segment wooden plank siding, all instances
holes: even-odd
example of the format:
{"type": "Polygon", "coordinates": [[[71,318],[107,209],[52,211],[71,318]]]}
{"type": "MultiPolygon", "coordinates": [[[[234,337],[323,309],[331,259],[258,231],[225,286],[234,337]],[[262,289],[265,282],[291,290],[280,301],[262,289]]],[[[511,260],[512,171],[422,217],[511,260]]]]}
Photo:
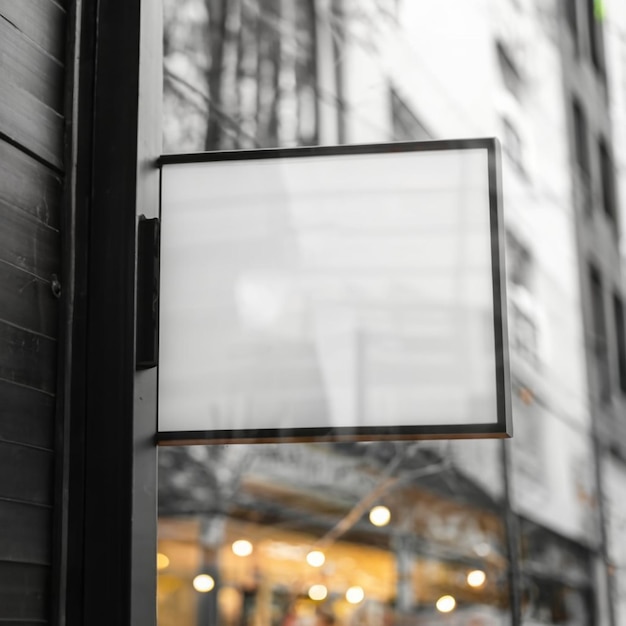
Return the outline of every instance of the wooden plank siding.
{"type": "Polygon", "coordinates": [[[63,178],[9,143],[0,141],[0,199],[5,204],[21,210],[47,225],[58,230],[60,222],[60,201],[63,183],[63,178]]]}
{"type": "Polygon", "coordinates": [[[51,0],[29,0],[25,2],[17,2],[13,0],[0,0],[0,15],[16,29],[51,57],[63,64],[65,60],[65,33],[64,26],[66,14],[63,8],[51,0]]]}
{"type": "Polygon", "coordinates": [[[49,600],[48,593],[50,572],[48,566],[35,565],[22,563],[0,561],[0,614],[3,626],[8,621],[12,620],[16,623],[30,622],[47,624],[48,604],[49,600]]]}
{"type": "Polygon", "coordinates": [[[51,395],[32,388],[14,384],[8,381],[0,380],[0,440],[4,441],[31,445],[46,449],[53,450],[55,408],[55,398],[51,395]]]}
{"type": "Polygon", "coordinates": [[[54,395],[56,388],[56,341],[52,339],[0,321],[0,379],[36,389],[54,395]]]}
{"type": "Polygon", "coordinates": [[[0,38],[2,49],[2,63],[0,67],[0,79],[4,85],[13,83],[58,113],[63,115],[63,94],[64,88],[63,81],[64,69],[61,63],[46,53],[6,20],[0,20],[0,38]]]}
{"type": "Polygon", "coordinates": [[[11,500],[44,505],[52,505],[52,479],[53,475],[52,452],[29,446],[4,442],[0,442],[0,475],[12,474],[17,466],[23,470],[15,474],[10,481],[1,481],[0,486],[0,500],[11,500]]]}
{"type": "Polygon", "coordinates": [[[57,171],[62,171],[63,163],[63,152],[64,120],[62,116],[17,85],[11,84],[0,71],[0,83],[3,87],[0,91],[0,139],[3,135],[7,140],[24,149],[30,154],[41,159],[57,171]]]}
{"type": "Polygon", "coordinates": [[[58,327],[58,308],[56,300],[51,297],[51,287],[50,283],[0,260],[0,301],[2,305],[0,312],[0,321],[25,330],[32,331],[52,339],[56,338],[58,327]]]}
{"type": "Polygon", "coordinates": [[[51,506],[33,506],[25,503],[6,500],[2,502],[0,509],[0,524],[7,532],[0,533],[0,562],[15,563],[49,566],[51,559],[50,542],[46,540],[51,522],[51,506]]]}
{"type": "Polygon", "coordinates": [[[59,327],[59,301],[52,290],[52,275],[61,276],[61,240],[64,146],[66,7],[55,0],[0,0],[0,624],[46,624],[50,622],[51,556],[53,552],[55,433],[59,327]]]}
{"type": "Polygon", "coordinates": [[[51,276],[59,273],[58,253],[60,246],[60,235],[58,230],[49,227],[20,210],[16,210],[0,201],[0,222],[4,224],[4,229],[0,233],[0,260],[49,281],[51,276]]]}

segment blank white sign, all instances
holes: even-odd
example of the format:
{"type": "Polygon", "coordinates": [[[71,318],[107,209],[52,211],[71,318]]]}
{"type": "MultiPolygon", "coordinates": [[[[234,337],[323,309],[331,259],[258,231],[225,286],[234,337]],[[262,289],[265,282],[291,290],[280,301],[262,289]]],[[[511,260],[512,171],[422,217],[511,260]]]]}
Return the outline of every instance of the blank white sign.
{"type": "Polygon", "coordinates": [[[246,152],[202,162],[165,162],[162,167],[159,399],[159,430],[195,439],[308,437],[349,434],[370,438],[394,432],[404,436],[506,436],[506,362],[500,268],[497,179],[490,159],[496,155],[493,140],[479,140],[454,148],[432,143],[427,150],[395,146],[393,152],[360,152],[355,146],[335,154],[314,151],[246,152]]]}

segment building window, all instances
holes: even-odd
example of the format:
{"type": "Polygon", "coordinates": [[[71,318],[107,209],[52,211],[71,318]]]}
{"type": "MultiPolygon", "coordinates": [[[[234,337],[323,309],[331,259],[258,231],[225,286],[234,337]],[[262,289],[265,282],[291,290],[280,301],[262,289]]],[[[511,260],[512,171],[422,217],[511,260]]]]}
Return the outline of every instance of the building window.
{"type": "Polygon", "coordinates": [[[597,71],[603,72],[603,45],[602,28],[600,20],[602,19],[602,3],[597,0],[586,0],[587,10],[587,20],[589,43],[589,49],[592,62],[597,71]]]}
{"type": "Polygon", "coordinates": [[[616,334],[618,363],[619,383],[621,391],[626,393],[626,335],[624,323],[624,314],[622,300],[617,294],[613,294],[613,298],[614,318],[616,334]]]}
{"type": "Polygon", "coordinates": [[[597,268],[590,264],[589,269],[590,289],[592,324],[592,351],[596,360],[596,371],[598,382],[598,392],[600,401],[606,403],[610,398],[610,373],[608,360],[606,328],[603,294],[602,278],[597,268]]]}
{"type": "Polygon", "coordinates": [[[506,117],[502,119],[503,127],[503,147],[505,152],[521,173],[524,173],[522,144],[521,139],[516,129],[510,120],[506,117]]]}
{"type": "Polygon", "coordinates": [[[507,266],[507,272],[510,285],[510,324],[511,346],[515,352],[527,361],[533,364],[538,364],[539,335],[531,290],[533,262],[529,251],[512,233],[507,232],[506,236],[507,266]]]}
{"type": "Polygon", "coordinates": [[[577,10],[577,0],[563,0],[566,20],[568,25],[574,46],[574,50],[577,55],[579,52],[579,22],[577,10]]]}
{"type": "Polygon", "coordinates": [[[572,110],[574,130],[574,145],[576,164],[578,165],[579,171],[585,178],[584,182],[588,182],[589,174],[589,159],[586,116],[579,100],[575,97],[572,102],[572,110]]]}
{"type": "Polygon", "coordinates": [[[512,347],[515,352],[528,362],[532,364],[537,364],[538,360],[538,332],[532,315],[527,312],[522,310],[516,303],[511,304],[511,323],[512,347]]]}
{"type": "Polygon", "coordinates": [[[532,258],[528,248],[521,243],[509,230],[506,234],[506,245],[507,255],[506,259],[507,265],[507,271],[509,279],[513,285],[529,289],[531,280],[532,258]]]}
{"type": "Polygon", "coordinates": [[[502,42],[497,42],[496,46],[498,62],[503,82],[508,90],[515,96],[519,98],[521,87],[521,77],[517,67],[502,42]]]}
{"type": "Polygon", "coordinates": [[[390,88],[391,118],[393,139],[397,141],[423,141],[432,138],[431,134],[427,130],[413,111],[398,94],[394,88],[390,88]]]}
{"type": "Polygon", "coordinates": [[[616,220],[615,192],[613,170],[613,165],[609,150],[605,140],[601,138],[598,145],[601,171],[601,180],[603,204],[604,210],[607,216],[612,220],[616,220]]]}

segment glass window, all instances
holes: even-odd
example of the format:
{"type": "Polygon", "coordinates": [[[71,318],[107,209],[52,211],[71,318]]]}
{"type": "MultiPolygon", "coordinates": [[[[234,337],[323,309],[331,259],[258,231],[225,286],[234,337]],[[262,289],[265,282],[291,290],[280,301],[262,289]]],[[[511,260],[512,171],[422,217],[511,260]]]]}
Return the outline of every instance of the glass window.
{"type": "Polygon", "coordinates": [[[538,361],[538,333],[536,325],[532,316],[516,304],[512,304],[511,309],[511,323],[512,347],[515,352],[531,363],[536,365],[538,361]]]}
{"type": "Polygon", "coordinates": [[[521,78],[516,65],[513,61],[511,56],[505,46],[502,42],[497,42],[496,46],[497,52],[498,62],[503,82],[507,89],[515,96],[519,98],[521,89],[521,78]]]}
{"type": "Polygon", "coordinates": [[[513,123],[508,118],[504,118],[502,122],[503,126],[503,149],[520,172],[524,173],[522,142],[519,134],[513,123]]]}
{"type": "Polygon", "coordinates": [[[158,591],[160,626],[194,626],[199,623],[238,624],[387,624],[401,614],[419,616],[431,624],[440,624],[448,601],[466,623],[485,614],[501,623],[508,605],[506,540],[498,505],[453,468],[437,446],[426,449],[415,443],[333,445],[321,444],[193,447],[167,448],[160,451],[158,591]]]}
{"type": "Polygon", "coordinates": [[[518,355],[533,365],[537,365],[539,361],[539,333],[536,320],[533,291],[533,282],[534,266],[533,259],[529,250],[510,230],[506,232],[506,255],[507,275],[510,285],[508,293],[509,303],[509,324],[510,348],[518,355]]]}
{"type": "Polygon", "coordinates": [[[589,44],[589,48],[592,62],[597,71],[603,73],[604,69],[604,56],[602,30],[603,8],[603,3],[597,0],[586,0],[587,12],[587,20],[589,44]]]}
{"type": "Polygon", "coordinates": [[[600,160],[602,196],[604,210],[606,215],[612,220],[616,220],[615,193],[613,163],[605,140],[601,138],[598,143],[598,148],[600,160]]]}
{"type": "Polygon", "coordinates": [[[423,141],[433,138],[413,111],[399,95],[395,89],[391,88],[390,91],[391,115],[393,139],[397,141],[423,141]]]}
{"type": "MultiPolygon", "coordinates": [[[[569,467],[552,480],[543,446],[548,413],[525,385],[517,388],[518,449],[511,465],[505,465],[506,448],[494,441],[446,441],[162,447],[159,451],[159,507],[158,604],[159,626],[196,626],[209,623],[219,626],[388,626],[392,624],[505,626],[513,623],[508,582],[519,575],[517,556],[511,566],[509,548],[519,537],[506,535],[511,513],[507,500],[515,489],[552,498],[576,470],[569,467]]],[[[501,136],[506,154],[518,168],[524,168],[524,138],[535,133],[532,108],[511,120],[499,118],[490,99],[501,80],[514,95],[535,87],[521,82],[512,41],[502,31],[497,49],[499,67],[479,68],[487,48],[481,47],[465,83],[452,78],[464,58],[473,59],[472,38],[446,39],[467,29],[466,3],[453,21],[443,11],[440,25],[415,18],[440,6],[414,2],[280,0],[165,0],[164,141],[166,153],[344,142],[370,142],[372,137],[417,140],[430,138],[430,131],[451,137],[485,132],[501,136]],[[420,33],[418,26],[433,32],[430,38],[406,35],[420,33]],[[482,85],[482,69],[496,83],[482,85]],[[395,29],[401,22],[407,29],[401,39],[395,29]],[[427,40],[418,55],[409,52],[427,40]]],[[[593,623],[587,551],[549,532],[524,523],[523,571],[525,624],[593,623]]],[[[544,281],[539,237],[530,251],[512,236],[508,242],[509,296],[518,298],[512,311],[511,341],[518,349],[517,365],[536,365],[539,342],[552,326],[543,323],[544,281]]],[[[573,117],[572,152],[587,187],[589,172],[588,127],[582,104],[565,92],[562,103],[573,117]]],[[[525,243],[540,223],[535,211],[505,225],[525,233],[525,243]]],[[[521,198],[539,199],[543,194],[528,178],[519,181],[517,205],[525,206],[521,198]]],[[[604,310],[594,308],[595,334],[606,358],[604,310]]],[[[584,46],[585,13],[582,5],[572,18],[584,46]]],[[[567,319],[575,328],[579,313],[556,307],[567,319]]],[[[234,220],[235,228],[255,228],[254,224],[234,220]]]]}
{"type": "Polygon", "coordinates": [[[563,0],[563,4],[565,13],[566,20],[570,30],[570,32],[574,46],[575,53],[578,54],[579,50],[579,24],[577,8],[577,0],[563,0]]]}
{"type": "Polygon", "coordinates": [[[529,249],[510,231],[506,231],[506,251],[507,271],[508,277],[513,285],[530,289],[532,282],[532,258],[529,249]]]}
{"type": "Polygon", "coordinates": [[[589,158],[587,130],[587,126],[586,117],[581,104],[575,97],[572,102],[572,110],[574,130],[574,135],[573,139],[576,164],[578,165],[580,173],[584,176],[584,182],[588,182],[589,172],[589,158]]]}
{"type": "Polygon", "coordinates": [[[624,312],[621,298],[617,294],[613,294],[613,299],[614,319],[615,323],[618,363],[618,368],[620,389],[626,393],[626,334],[624,324],[624,312]]]}
{"type": "Polygon", "coordinates": [[[609,364],[608,359],[604,299],[602,281],[599,270],[591,264],[589,268],[590,290],[592,321],[593,332],[592,341],[592,348],[596,361],[596,370],[598,381],[598,390],[601,401],[608,402],[611,393],[609,364]]]}

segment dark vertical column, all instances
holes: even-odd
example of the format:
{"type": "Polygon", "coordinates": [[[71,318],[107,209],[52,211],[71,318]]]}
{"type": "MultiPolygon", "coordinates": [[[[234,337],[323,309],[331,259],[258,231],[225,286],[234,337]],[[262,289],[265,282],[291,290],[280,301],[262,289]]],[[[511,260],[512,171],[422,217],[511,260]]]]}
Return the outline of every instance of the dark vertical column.
{"type": "Polygon", "coordinates": [[[518,518],[512,509],[512,485],[511,477],[512,471],[510,441],[500,441],[502,466],[504,474],[504,495],[502,504],[506,531],[507,549],[509,562],[508,569],[508,582],[511,622],[511,626],[520,626],[522,622],[522,577],[519,550],[520,534],[518,518]]]}
{"type": "Polygon", "coordinates": [[[66,488],[68,492],[67,561],[67,624],[98,626],[139,624],[149,626],[156,623],[155,551],[156,545],[156,449],[154,443],[156,419],[156,370],[135,371],[135,312],[136,226],[139,215],[158,216],[158,172],[155,165],[161,146],[160,102],[161,98],[161,5],[150,0],[82,0],[77,77],[75,84],[76,113],[74,132],[74,204],[76,231],[73,252],[76,262],[70,403],[68,414],[66,488]]]}

